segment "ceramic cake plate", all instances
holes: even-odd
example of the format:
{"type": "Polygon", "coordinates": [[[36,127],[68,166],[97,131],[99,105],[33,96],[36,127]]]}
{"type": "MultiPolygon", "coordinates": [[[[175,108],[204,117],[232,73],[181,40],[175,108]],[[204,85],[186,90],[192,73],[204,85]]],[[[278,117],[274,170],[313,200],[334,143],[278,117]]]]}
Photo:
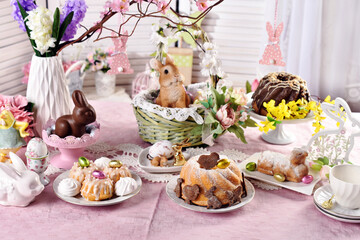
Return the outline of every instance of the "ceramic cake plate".
{"type": "Polygon", "coordinates": [[[314,199],[314,203],[316,207],[320,212],[329,217],[340,221],[354,223],[360,223],[360,209],[351,209],[345,208],[336,203],[336,195],[334,200],[333,201],[333,208],[331,209],[326,209],[321,206],[321,204],[325,201],[330,199],[333,194],[332,190],[330,185],[326,185],[321,187],[316,190],[313,197],[314,199]]]}
{"type": "Polygon", "coordinates": [[[129,194],[124,196],[116,196],[114,193],[114,197],[111,198],[107,200],[97,201],[89,201],[84,198],[79,193],[78,195],[74,197],[70,197],[62,195],[58,190],[59,183],[64,179],[69,177],[69,172],[71,171],[67,170],[69,171],[64,172],[57,177],[54,181],[53,184],[53,188],[56,195],[61,199],[69,203],[76,204],[74,205],[89,206],[105,206],[117,204],[122,202],[133,197],[140,192],[140,191],[142,184],[141,178],[136,174],[132,171],[131,170],[132,178],[134,178],[135,179],[138,186],[136,190],[129,194]]]}
{"type": "MultiPolygon", "coordinates": [[[[141,152],[138,159],[139,165],[141,168],[147,172],[152,173],[177,173],[181,171],[182,166],[175,166],[163,167],[155,166],[151,165],[151,161],[147,158],[149,151],[150,147],[148,147],[141,151],[141,152]]],[[[174,162],[174,160],[170,160],[167,162],[172,163],[174,162]]]]}
{"type": "Polygon", "coordinates": [[[177,178],[179,177],[174,177],[167,183],[166,188],[166,192],[170,199],[174,201],[177,204],[184,208],[194,211],[198,212],[211,213],[221,213],[233,211],[242,207],[249,203],[254,198],[255,192],[254,186],[253,186],[249,180],[245,179],[245,183],[247,192],[247,196],[246,197],[241,199],[241,202],[236,204],[229,207],[225,207],[217,209],[207,209],[206,207],[194,205],[192,203],[191,205],[186,203],[185,202],[182,198],[178,198],[175,193],[174,190],[177,184],[177,178]]]}
{"type": "Polygon", "coordinates": [[[246,164],[250,162],[255,162],[257,165],[257,161],[261,153],[260,152],[254,154],[247,159],[240,163],[239,166],[240,170],[244,173],[245,177],[247,177],[255,179],[278,186],[292,190],[301,193],[308,195],[312,195],[313,190],[316,184],[316,183],[320,181],[320,177],[318,173],[310,169],[309,170],[309,175],[312,175],[314,179],[313,180],[310,184],[290,182],[289,181],[281,182],[277,181],[273,176],[264,174],[258,171],[250,171],[246,170],[246,164]]]}

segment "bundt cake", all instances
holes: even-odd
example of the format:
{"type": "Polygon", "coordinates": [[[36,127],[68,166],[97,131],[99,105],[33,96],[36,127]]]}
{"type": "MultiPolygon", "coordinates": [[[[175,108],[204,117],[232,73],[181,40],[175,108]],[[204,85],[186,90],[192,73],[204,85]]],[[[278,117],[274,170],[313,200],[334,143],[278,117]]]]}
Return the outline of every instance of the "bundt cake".
{"type": "Polygon", "coordinates": [[[233,160],[222,158],[216,153],[212,153],[209,155],[202,155],[193,157],[187,161],[181,170],[180,177],[177,181],[177,185],[174,191],[179,198],[183,198],[188,204],[192,203],[201,206],[205,206],[208,208],[219,208],[223,206],[230,206],[241,201],[241,198],[246,196],[246,189],[243,175],[233,160]]]}
{"type": "Polygon", "coordinates": [[[262,103],[268,102],[271,100],[275,100],[275,106],[277,105],[284,99],[287,103],[291,101],[296,101],[302,98],[309,102],[310,96],[309,92],[307,88],[306,81],[298,76],[294,75],[284,72],[276,72],[268,74],[261,79],[258,87],[253,94],[252,99],[252,107],[256,113],[266,116],[267,112],[262,103]]]}
{"type": "MultiPolygon", "coordinates": [[[[82,184],[83,184],[81,190],[81,194],[86,200],[91,201],[98,201],[111,198],[113,196],[114,190],[114,184],[112,180],[104,175],[103,174],[104,178],[101,177],[101,178],[93,176],[94,174],[92,175],[87,175],[85,179],[82,184]]],[[[101,171],[96,171],[99,172],[101,171]]]]}
{"type": "Polygon", "coordinates": [[[130,177],[132,176],[131,173],[126,165],[123,165],[120,161],[116,160],[112,160],[108,166],[104,168],[104,174],[108,176],[114,183],[115,184],[120,178],[125,177],[130,177]],[[114,162],[118,162],[118,164],[110,164],[114,162]]]}
{"type": "Polygon", "coordinates": [[[86,176],[91,174],[94,170],[97,170],[97,168],[95,164],[91,161],[89,161],[89,166],[85,167],[81,167],[79,162],[75,162],[73,166],[70,170],[69,177],[74,179],[80,182],[81,183],[84,181],[86,176]]]}

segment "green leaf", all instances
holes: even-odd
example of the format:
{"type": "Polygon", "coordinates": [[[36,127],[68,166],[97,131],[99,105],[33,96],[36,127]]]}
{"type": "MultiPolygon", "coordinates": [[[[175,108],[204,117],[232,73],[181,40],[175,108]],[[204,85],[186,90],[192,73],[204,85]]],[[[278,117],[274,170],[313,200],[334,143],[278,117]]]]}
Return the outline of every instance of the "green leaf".
{"type": "Polygon", "coordinates": [[[73,18],[74,13],[72,10],[66,17],[63,22],[60,26],[60,28],[57,40],[58,41],[54,44],[57,46],[58,46],[66,30],[66,29],[71,22],[73,18]]]}
{"type": "Polygon", "coordinates": [[[223,93],[225,93],[227,88],[226,86],[223,86],[221,89],[223,93]]]}
{"type": "Polygon", "coordinates": [[[267,118],[270,122],[274,122],[275,120],[275,119],[269,116],[267,116],[267,118]]]}
{"type": "Polygon", "coordinates": [[[27,25],[26,22],[29,20],[25,20],[28,15],[24,8],[22,6],[19,2],[20,1],[17,1],[21,15],[23,19],[27,34],[33,48],[35,52],[36,56],[41,56],[40,52],[37,50],[36,49],[36,44],[34,40],[30,38],[30,30],[27,25]]]}
{"type": "Polygon", "coordinates": [[[249,117],[251,116],[248,116],[247,120],[243,123],[245,123],[244,126],[245,127],[257,127],[256,124],[256,122],[249,117]]]}
{"type": "Polygon", "coordinates": [[[57,39],[59,35],[60,23],[60,13],[59,8],[56,8],[55,12],[54,13],[54,17],[53,17],[54,19],[52,33],[52,37],[56,39],[57,39]]]}
{"type": "Polygon", "coordinates": [[[212,87],[211,86],[211,91],[215,99],[214,110],[217,111],[219,107],[225,104],[225,95],[223,94],[218,93],[216,89],[212,87]]]}
{"type": "Polygon", "coordinates": [[[247,144],[247,142],[244,135],[244,131],[241,127],[234,125],[230,127],[227,130],[230,132],[235,134],[243,143],[247,144]]]}
{"type": "Polygon", "coordinates": [[[213,98],[209,97],[208,100],[209,106],[212,107],[213,105],[213,98]]]}
{"type": "Polygon", "coordinates": [[[318,164],[312,164],[311,169],[315,170],[316,171],[320,171],[322,167],[322,165],[318,164]]]}
{"type": "Polygon", "coordinates": [[[323,165],[325,164],[320,160],[315,160],[312,162],[314,162],[322,166],[323,165]]]}
{"type": "Polygon", "coordinates": [[[156,50],[154,53],[150,54],[151,57],[156,57],[157,53],[156,50]]]}
{"type": "Polygon", "coordinates": [[[251,85],[249,81],[246,81],[246,93],[248,93],[252,92],[251,85]]]}
{"type": "Polygon", "coordinates": [[[205,108],[209,108],[210,107],[208,102],[204,101],[200,101],[200,102],[205,108]]]}
{"type": "Polygon", "coordinates": [[[196,46],[197,46],[195,41],[194,40],[191,36],[190,34],[192,34],[193,36],[193,30],[189,29],[187,30],[191,33],[189,34],[190,33],[184,32],[182,32],[181,36],[185,42],[191,46],[192,48],[196,48],[196,46]]]}
{"type": "Polygon", "coordinates": [[[206,116],[205,120],[205,124],[210,124],[218,122],[218,119],[217,121],[211,113],[210,113],[206,116]]]}
{"type": "Polygon", "coordinates": [[[212,131],[212,133],[219,135],[223,133],[224,130],[223,129],[221,125],[222,124],[217,124],[217,128],[212,131]]]}
{"type": "Polygon", "coordinates": [[[203,127],[203,125],[198,125],[192,129],[191,132],[192,135],[201,135],[203,127]]]}
{"type": "Polygon", "coordinates": [[[324,156],[323,158],[319,157],[317,160],[321,161],[323,164],[324,165],[328,165],[329,163],[329,159],[328,158],[324,156]]]}

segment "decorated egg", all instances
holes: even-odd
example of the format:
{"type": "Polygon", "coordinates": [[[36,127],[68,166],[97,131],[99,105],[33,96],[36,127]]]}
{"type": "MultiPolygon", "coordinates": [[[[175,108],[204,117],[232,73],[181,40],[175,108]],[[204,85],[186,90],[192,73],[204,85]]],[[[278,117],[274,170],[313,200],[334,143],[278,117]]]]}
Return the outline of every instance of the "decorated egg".
{"type": "Polygon", "coordinates": [[[92,176],[99,179],[102,179],[106,178],[106,175],[101,171],[96,170],[92,172],[92,176]]]}
{"type": "Polygon", "coordinates": [[[151,159],[158,156],[163,155],[167,158],[169,159],[170,158],[174,155],[174,150],[172,149],[172,145],[173,145],[170,141],[164,140],[162,141],[157,142],[152,146],[150,147],[149,151],[149,155],[151,159]]]}
{"type": "Polygon", "coordinates": [[[218,168],[223,169],[227,168],[230,164],[230,161],[227,159],[222,159],[218,161],[217,166],[218,168]]]}
{"type": "Polygon", "coordinates": [[[283,174],[279,173],[278,174],[274,174],[275,181],[276,180],[280,182],[284,182],[285,180],[285,176],[283,174]]]}
{"type": "Polygon", "coordinates": [[[302,182],[306,184],[310,184],[313,180],[313,176],[311,175],[307,175],[302,178],[302,182]]]}
{"type": "Polygon", "coordinates": [[[109,163],[109,167],[114,168],[120,168],[122,166],[122,162],[118,160],[111,160],[109,163]]]}
{"type": "Polygon", "coordinates": [[[46,145],[42,139],[40,138],[34,137],[36,138],[32,138],[27,145],[26,156],[30,157],[31,158],[40,158],[47,155],[48,154],[48,150],[46,145]]]}
{"type": "Polygon", "coordinates": [[[90,161],[85,157],[79,157],[78,162],[80,166],[81,167],[83,168],[91,166],[90,165],[90,161]]]}
{"type": "Polygon", "coordinates": [[[246,164],[246,170],[251,171],[255,171],[257,166],[255,162],[250,162],[246,164]]]}

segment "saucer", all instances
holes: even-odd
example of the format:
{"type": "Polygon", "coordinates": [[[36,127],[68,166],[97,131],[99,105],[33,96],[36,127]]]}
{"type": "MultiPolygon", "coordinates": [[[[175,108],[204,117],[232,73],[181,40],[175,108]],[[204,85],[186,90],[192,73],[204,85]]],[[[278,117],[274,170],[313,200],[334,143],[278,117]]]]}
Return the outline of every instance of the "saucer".
{"type": "MultiPolygon", "coordinates": [[[[181,171],[182,166],[171,166],[165,167],[155,166],[151,165],[151,161],[147,158],[147,156],[149,152],[150,147],[148,147],[141,151],[138,158],[139,166],[144,170],[147,172],[152,173],[177,173],[181,171]]],[[[171,159],[169,162],[171,163],[171,159]]]]}
{"type": "Polygon", "coordinates": [[[317,189],[314,194],[313,199],[314,197],[314,202],[318,210],[319,210],[324,214],[332,218],[340,221],[349,222],[353,222],[360,223],[360,209],[351,209],[345,208],[336,203],[336,197],[335,195],[335,200],[333,200],[333,208],[331,209],[326,209],[321,206],[322,203],[327,200],[330,199],[333,194],[332,190],[330,185],[326,185],[317,189]]]}
{"type": "Polygon", "coordinates": [[[255,192],[254,186],[253,186],[249,180],[245,179],[245,183],[247,192],[247,196],[244,198],[242,198],[240,203],[233,205],[229,207],[225,207],[217,209],[207,209],[206,207],[202,206],[194,205],[185,203],[185,202],[182,198],[178,198],[175,193],[174,190],[177,184],[177,180],[178,176],[174,177],[167,183],[166,188],[166,192],[170,199],[174,201],[177,204],[184,208],[194,211],[198,212],[211,213],[221,213],[233,211],[242,207],[250,202],[254,198],[255,192]]]}

